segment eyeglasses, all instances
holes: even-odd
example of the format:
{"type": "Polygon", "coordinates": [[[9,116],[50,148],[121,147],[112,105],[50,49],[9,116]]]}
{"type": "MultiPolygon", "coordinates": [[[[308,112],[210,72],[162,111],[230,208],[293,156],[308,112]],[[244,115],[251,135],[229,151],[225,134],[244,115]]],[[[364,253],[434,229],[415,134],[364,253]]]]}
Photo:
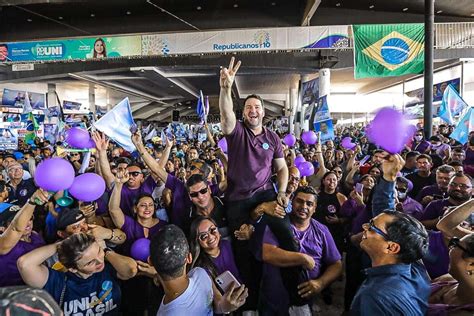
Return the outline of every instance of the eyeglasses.
{"type": "Polygon", "coordinates": [[[129,172],[129,176],[130,175],[134,177],[138,177],[137,176],[143,173],[138,171],[132,171],[134,172],[129,172]]]}
{"type": "Polygon", "coordinates": [[[341,174],[343,173],[342,170],[333,170],[334,173],[341,174]]]}
{"type": "Polygon", "coordinates": [[[189,193],[190,197],[194,198],[198,197],[199,194],[205,195],[208,191],[208,187],[207,187],[205,188],[204,188],[196,192],[191,192],[189,193]]]}
{"type": "Polygon", "coordinates": [[[471,186],[465,184],[453,182],[449,183],[449,186],[454,187],[459,187],[459,188],[464,190],[467,189],[471,188],[471,186]]]}
{"type": "Polygon", "coordinates": [[[204,242],[205,241],[208,239],[210,234],[216,236],[218,232],[218,228],[214,226],[211,226],[207,232],[200,232],[198,236],[199,240],[204,242]]]}
{"type": "Polygon", "coordinates": [[[390,237],[384,232],[379,228],[376,226],[375,225],[373,220],[370,220],[368,224],[367,223],[364,225],[368,225],[368,230],[372,231],[381,236],[386,240],[390,240],[390,237]]]}
{"type": "Polygon", "coordinates": [[[448,247],[450,250],[456,247],[460,249],[464,252],[470,256],[474,256],[474,254],[471,254],[465,247],[460,244],[460,239],[457,237],[453,237],[449,240],[448,247]]]}
{"type": "Polygon", "coordinates": [[[298,182],[301,180],[299,179],[301,178],[290,175],[289,178],[290,181],[298,182]]]}

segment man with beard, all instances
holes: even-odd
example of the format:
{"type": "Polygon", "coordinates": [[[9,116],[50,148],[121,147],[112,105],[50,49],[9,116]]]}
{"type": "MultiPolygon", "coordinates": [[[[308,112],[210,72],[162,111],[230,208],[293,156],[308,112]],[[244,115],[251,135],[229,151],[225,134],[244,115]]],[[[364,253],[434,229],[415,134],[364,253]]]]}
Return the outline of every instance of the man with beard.
{"type": "Polygon", "coordinates": [[[431,185],[423,188],[418,195],[416,199],[419,202],[424,206],[428,205],[431,201],[443,198],[445,198],[447,194],[448,186],[450,180],[455,173],[455,171],[453,167],[449,165],[442,165],[436,169],[436,184],[431,185]]]}
{"type": "Polygon", "coordinates": [[[432,164],[433,166],[432,158],[427,155],[423,154],[416,157],[417,172],[408,175],[405,177],[413,183],[413,188],[409,195],[411,197],[415,199],[421,190],[425,187],[436,183],[435,175],[431,172],[432,164]]]}
{"type": "MultiPolygon", "coordinates": [[[[299,242],[299,251],[286,251],[280,247],[277,239],[268,226],[265,231],[262,257],[265,264],[262,286],[262,296],[265,312],[269,312],[270,308],[276,313],[286,314],[290,303],[288,299],[289,294],[298,295],[303,299],[308,300],[315,296],[339,277],[342,272],[342,266],[341,257],[333,239],[327,227],[311,217],[316,210],[317,198],[317,193],[312,187],[306,186],[297,189],[292,200],[292,211],[290,215],[291,227],[294,237],[299,242]],[[298,287],[285,289],[278,268],[286,268],[288,267],[302,267],[305,271],[298,281],[298,287]]],[[[312,315],[308,305],[290,306],[290,313],[296,312],[300,315],[312,315]]]]}
{"type": "Polygon", "coordinates": [[[420,220],[427,229],[435,229],[438,221],[440,217],[444,214],[446,207],[457,206],[469,200],[472,196],[472,180],[470,176],[464,174],[458,173],[453,177],[449,183],[448,188],[448,197],[444,199],[431,202],[425,209],[423,214],[421,215],[420,220]]]}

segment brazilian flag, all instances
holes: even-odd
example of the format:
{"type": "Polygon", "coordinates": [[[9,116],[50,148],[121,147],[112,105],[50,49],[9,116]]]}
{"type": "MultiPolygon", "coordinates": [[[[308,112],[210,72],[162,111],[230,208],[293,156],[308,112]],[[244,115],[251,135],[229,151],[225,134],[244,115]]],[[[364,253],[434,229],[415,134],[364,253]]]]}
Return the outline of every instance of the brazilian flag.
{"type": "Polygon", "coordinates": [[[410,74],[418,74],[423,73],[424,67],[424,24],[385,24],[383,25],[353,25],[354,49],[354,55],[355,68],[354,75],[356,79],[363,78],[377,77],[400,76],[410,74]]]}
{"type": "Polygon", "coordinates": [[[32,112],[31,112],[27,114],[27,123],[25,137],[25,143],[29,144],[33,144],[36,137],[36,132],[39,128],[39,124],[38,124],[36,119],[32,112]]]}

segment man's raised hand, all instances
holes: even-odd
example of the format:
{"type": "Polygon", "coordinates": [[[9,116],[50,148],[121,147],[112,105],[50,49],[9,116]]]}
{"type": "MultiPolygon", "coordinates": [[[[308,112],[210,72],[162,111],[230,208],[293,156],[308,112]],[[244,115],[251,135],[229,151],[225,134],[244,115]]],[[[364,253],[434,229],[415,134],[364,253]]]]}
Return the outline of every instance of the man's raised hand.
{"type": "Polygon", "coordinates": [[[242,62],[238,61],[236,65],[234,66],[235,59],[233,56],[230,61],[229,66],[228,68],[222,68],[220,72],[220,84],[221,88],[231,89],[229,88],[231,88],[235,78],[235,74],[236,74],[242,62]]]}

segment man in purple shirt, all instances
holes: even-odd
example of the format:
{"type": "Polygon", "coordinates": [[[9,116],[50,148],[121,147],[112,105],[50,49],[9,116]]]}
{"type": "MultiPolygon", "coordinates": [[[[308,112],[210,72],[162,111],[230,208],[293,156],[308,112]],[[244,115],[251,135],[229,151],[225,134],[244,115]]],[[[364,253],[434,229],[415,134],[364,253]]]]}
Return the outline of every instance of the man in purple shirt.
{"type": "MultiPolygon", "coordinates": [[[[219,106],[221,118],[221,129],[226,138],[228,150],[228,186],[226,194],[229,230],[231,235],[244,224],[250,222],[250,212],[260,203],[276,199],[281,206],[286,207],[288,202],[286,191],[288,179],[288,169],[285,162],[281,142],[277,134],[263,127],[263,119],[265,112],[262,98],[256,95],[250,95],[244,100],[243,122],[238,121],[233,110],[232,87],[236,73],[241,65],[240,61],[234,66],[234,58],[232,57],[228,68],[222,68],[220,75],[220,87],[219,106]],[[277,177],[277,186],[276,191],[270,178],[275,170],[277,177]]],[[[249,241],[233,239],[234,253],[244,281],[249,289],[249,296],[246,307],[247,310],[255,310],[257,305],[260,274],[258,262],[252,257],[249,251],[249,241]]],[[[276,218],[266,217],[267,224],[275,227],[279,226],[277,236],[283,249],[294,249],[294,244],[287,217],[283,220],[276,218]]]]}
{"type": "Polygon", "coordinates": [[[420,217],[423,211],[423,208],[421,204],[407,195],[410,190],[411,183],[409,183],[409,180],[404,177],[397,177],[396,181],[396,185],[398,202],[396,205],[396,210],[412,216],[416,218],[420,217]]]}
{"type": "MultiPolygon", "coordinates": [[[[312,218],[316,208],[317,194],[311,186],[297,188],[292,201],[292,210],[290,214],[291,228],[295,238],[299,244],[299,251],[287,251],[281,248],[277,239],[268,226],[265,231],[262,257],[266,265],[262,284],[263,288],[263,297],[265,308],[276,308],[275,313],[279,312],[283,315],[288,309],[288,292],[296,292],[304,299],[309,299],[320,292],[339,277],[342,272],[341,256],[327,227],[312,218]],[[305,272],[299,281],[297,288],[284,288],[278,268],[297,266],[303,267],[305,272]]],[[[290,311],[309,311],[309,305],[298,306],[291,306],[290,311]]]]}
{"type": "Polygon", "coordinates": [[[456,174],[449,183],[448,188],[448,198],[431,202],[425,209],[423,213],[420,218],[420,220],[424,226],[428,229],[435,229],[437,223],[439,219],[444,213],[446,207],[457,206],[469,200],[472,196],[472,180],[470,176],[463,174],[456,174]]]}
{"type": "Polygon", "coordinates": [[[423,188],[417,196],[416,200],[421,203],[424,207],[434,200],[445,198],[447,194],[448,186],[450,180],[455,173],[455,171],[453,167],[449,165],[443,165],[438,167],[436,171],[436,184],[430,185],[423,188]]]}

